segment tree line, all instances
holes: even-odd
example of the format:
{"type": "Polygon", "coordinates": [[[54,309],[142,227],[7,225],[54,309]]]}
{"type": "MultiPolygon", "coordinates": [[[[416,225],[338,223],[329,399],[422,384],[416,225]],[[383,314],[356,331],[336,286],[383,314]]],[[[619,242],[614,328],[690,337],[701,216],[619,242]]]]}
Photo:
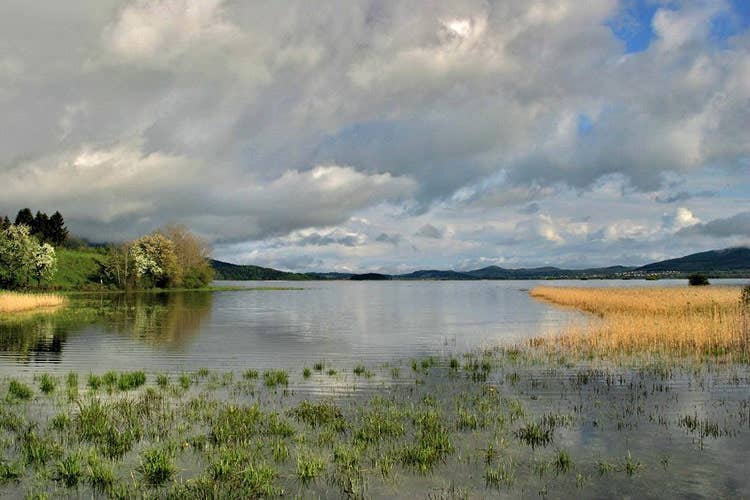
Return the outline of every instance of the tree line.
{"type": "MultiPolygon", "coordinates": [[[[206,286],[213,280],[214,271],[210,263],[211,248],[206,241],[189,231],[185,225],[169,224],[151,233],[123,244],[88,250],[104,256],[96,259],[100,267],[98,275],[88,278],[97,286],[107,286],[124,289],[167,288],[198,288],[206,286]]],[[[13,223],[7,216],[0,218],[0,288],[10,289],[27,288],[33,284],[41,286],[42,282],[51,279],[57,270],[57,256],[55,248],[64,245],[71,238],[62,215],[58,210],[51,216],[38,210],[35,216],[29,208],[20,209],[13,223]]]]}
{"type": "Polygon", "coordinates": [[[23,208],[17,213],[13,224],[6,214],[0,222],[0,230],[7,230],[11,225],[22,226],[27,226],[31,235],[35,237],[42,243],[47,243],[54,246],[60,246],[64,244],[68,238],[69,233],[62,215],[59,211],[55,211],[53,215],[49,217],[45,212],[37,211],[34,216],[30,208],[23,208]]]}
{"type": "Polygon", "coordinates": [[[211,248],[206,241],[190,232],[186,226],[177,224],[168,225],[138,239],[108,249],[103,269],[104,279],[110,284],[122,289],[167,288],[199,288],[207,285],[213,280],[214,271],[210,263],[211,248]]]}

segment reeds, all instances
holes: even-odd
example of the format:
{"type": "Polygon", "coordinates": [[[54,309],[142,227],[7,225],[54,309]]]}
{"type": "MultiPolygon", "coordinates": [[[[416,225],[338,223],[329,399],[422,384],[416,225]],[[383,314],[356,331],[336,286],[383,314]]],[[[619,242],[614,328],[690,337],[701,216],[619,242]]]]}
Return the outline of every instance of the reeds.
{"type": "Polygon", "coordinates": [[[0,313],[13,313],[30,311],[38,309],[53,308],[58,307],[64,304],[66,300],[63,296],[52,294],[28,294],[13,292],[2,291],[0,294],[0,313]]]}
{"type": "Polygon", "coordinates": [[[703,357],[708,356],[748,357],[748,340],[743,331],[743,312],[746,307],[741,300],[741,291],[739,287],[663,288],[598,288],[538,287],[529,292],[533,297],[559,305],[578,309],[595,315],[586,321],[576,322],[563,330],[562,334],[534,340],[532,344],[589,356],[599,355],[653,353],[703,357]]]}

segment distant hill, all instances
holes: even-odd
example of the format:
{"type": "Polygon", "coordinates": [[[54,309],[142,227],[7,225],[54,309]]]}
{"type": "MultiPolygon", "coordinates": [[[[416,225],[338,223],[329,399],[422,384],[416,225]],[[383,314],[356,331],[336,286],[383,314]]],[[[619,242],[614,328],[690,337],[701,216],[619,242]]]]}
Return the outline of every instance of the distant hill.
{"type": "Polygon", "coordinates": [[[615,275],[625,273],[632,270],[632,267],[616,266],[575,270],[571,270],[554,267],[547,267],[508,269],[495,266],[488,267],[467,272],[465,273],[480,279],[525,279],[572,278],[577,279],[582,277],[591,278],[596,278],[615,275]]]}
{"type": "Polygon", "coordinates": [[[544,267],[511,269],[493,266],[467,271],[439,270],[420,270],[405,274],[393,275],[374,273],[355,274],[334,272],[326,273],[293,273],[251,265],[239,265],[213,260],[212,264],[216,272],[216,279],[223,280],[389,280],[510,280],[537,279],[616,279],[685,277],[691,273],[700,272],[712,277],[750,277],[750,248],[740,247],[721,250],[715,250],[693,254],[684,257],[662,261],[638,267],[614,266],[584,269],[565,269],[554,267],[544,267]]]}
{"type": "Polygon", "coordinates": [[[446,271],[438,270],[421,270],[410,273],[395,276],[397,279],[408,280],[475,280],[479,278],[468,273],[452,271],[450,270],[446,271]]]}
{"type": "Polygon", "coordinates": [[[348,279],[358,281],[376,281],[389,280],[393,279],[392,276],[378,273],[366,273],[362,274],[354,274],[348,279]]]}
{"type": "Polygon", "coordinates": [[[725,249],[702,252],[679,258],[671,259],[642,266],[633,271],[637,272],[650,273],[669,272],[688,273],[696,272],[709,273],[750,271],[750,248],[743,247],[725,249]]]}
{"type": "Polygon", "coordinates": [[[281,271],[274,269],[251,265],[238,265],[215,260],[211,260],[211,264],[215,272],[215,279],[220,280],[231,280],[235,281],[254,280],[308,280],[313,279],[304,274],[281,271]]]}

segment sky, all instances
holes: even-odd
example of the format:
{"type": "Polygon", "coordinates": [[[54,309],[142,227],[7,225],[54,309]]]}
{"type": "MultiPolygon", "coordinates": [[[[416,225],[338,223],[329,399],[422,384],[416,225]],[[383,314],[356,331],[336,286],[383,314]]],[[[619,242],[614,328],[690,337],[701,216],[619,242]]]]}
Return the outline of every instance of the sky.
{"type": "Polygon", "coordinates": [[[693,252],[750,244],[750,3],[746,0],[510,0],[310,1],[164,0],[34,2],[2,0],[0,14],[0,213],[14,214],[21,208],[63,213],[71,231],[94,242],[125,242],[173,220],[187,225],[212,243],[216,259],[299,271],[400,272],[431,268],[464,270],[485,267],[636,265],[693,252]]]}

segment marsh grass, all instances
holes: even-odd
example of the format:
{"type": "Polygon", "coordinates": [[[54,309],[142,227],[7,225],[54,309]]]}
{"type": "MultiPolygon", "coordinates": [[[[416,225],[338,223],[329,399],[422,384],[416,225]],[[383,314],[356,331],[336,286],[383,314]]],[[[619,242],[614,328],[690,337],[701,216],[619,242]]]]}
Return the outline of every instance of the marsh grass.
{"type": "Polygon", "coordinates": [[[64,485],[65,487],[70,488],[77,486],[84,476],[84,462],[82,454],[79,452],[74,452],[65,456],[59,461],[57,463],[55,468],[54,479],[64,485]]]}
{"type": "Polygon", "coordinates": [[[263,377],[265,386],[270,388],[274,388],[278,386],[288,386],[289,382],[289,378],[288,373],[284,370],[278,370],[275,369],[271,370],[267,370],[263,373],[263,377]]]}
{"type": "Polygon", "coordinates": [[[559,335],[534,339],[533,345],[587,357],[623,354],[651,353],[667,355],[692,356],[699,358],[723,356],[738,360],[747,359],[750,348],[747,335],[743,332],[743,309],[740,287],[709,286],[711,287],[617,288],[538,287],[530,291],[531,296],[554,304],[577,309],[594,315],[587,321],[574,323],[559,335]]]}
{"type": "Polygon", "coordinates": [[[4,291],[0,291],[0,314],[25,312],[42,309],[58,308],[66,303],[66,299],[63,295],[49,294],[30,294],[4,291]]]}
{"type": "MultiPolygon", "coordinates": [[[[616,481],[640,487],[652,483],[658,458],[637,442],[649,440],[650,435],[625,443],[634,445],[632,457],[614,438],[655,431],[669,434],[670,441],[684,440],[687,449],[698,454],[689,443],[706,438],[722,438],[746,431],[750,418],[750,404],[744,401],[686,411],[662,388],[688,377],[695,392],[717,377],[733,391],[746,384],[746,371],[703,373],[701,367],[682,368],[666,363],[616,370],[586,365],[572,368],[562,357],[547,357],[541,375],[526,365],[534,360],[527,351],[480,351],[464,357],[428,358],[416,360],[417,374],[404,373],[405,380],[374,384],[356,395],[285,390],[283,397],[265,380],[278,378],[263,372],[261,385],[230,373],[182,374],[189,386],[183,391],[165,375],[142,377],[134,372],[112,372],[99,376],[96,384],[113,392],[85,391],[74,402],[61,397],[36,397],[23,404],[0,403],[0,485],[15,482],[0,490],[4,494],[50,491],[55,496],[130,498],[254,498],[288,494],[292,496],[364,498],[395,493],[414,496],[427,492],[427,498],[518,496],[536,493],[571,497],[592,482],[597,489],[616,481]],[[622,450],[597,462],[593,452],[568,438],[584,429],[597,437],[603,431],[622,450]],[[477,384],[470,373],[497,375],[477,384]],[[410,384],[412,376],[426,380],[423,386],[410,384]],[[655,398],[668,397],[666,409],[655,398]],[[51,414],[36,415],[49,405],[51,414]],[[252,395],[242,390],[252,384],[252,395]]],[[[333,386],[363,382],[351,368],[342,369],[333,386]]],[[[298,369],[286,375],[286,382],[295,385],[305,374],[298,369]]],[[[680,472],[686,457],[678,452],[670,474],[680,472]]],[[[396,366],[384,365],[373,370],[385,375],[396,366]]]]}
{"type": "Polygon", "coordinates": [[[326,466],[322,458],[305,453],[297,456],[296,465],[296,477],[303,485],[307,485],[317,479],[325,470],[326,466]]]}
{"type": "Polygon", "coordinates": [[[44,373],[39,378],[39,388],[41,392],[48,395],[54,392],[57,385],[57,380],[48,374],[44,373]]]}
{"type": "Polygon", "coordinates": [[[8,388],[7,399],[12,401],[13,400],[23,401],[30,400],[33,396],[33,390],[27,385],[15,379],[11,379],[8,388]]]}
{"type": "Polygon", "coordinates": [[[141,455],[141,461],[137,470],[148,484],[153,485],[160,485],[171,479],[176,473],[176,469],[172,452],[162,447],[153,447],[143,451],[141,455]]]}

